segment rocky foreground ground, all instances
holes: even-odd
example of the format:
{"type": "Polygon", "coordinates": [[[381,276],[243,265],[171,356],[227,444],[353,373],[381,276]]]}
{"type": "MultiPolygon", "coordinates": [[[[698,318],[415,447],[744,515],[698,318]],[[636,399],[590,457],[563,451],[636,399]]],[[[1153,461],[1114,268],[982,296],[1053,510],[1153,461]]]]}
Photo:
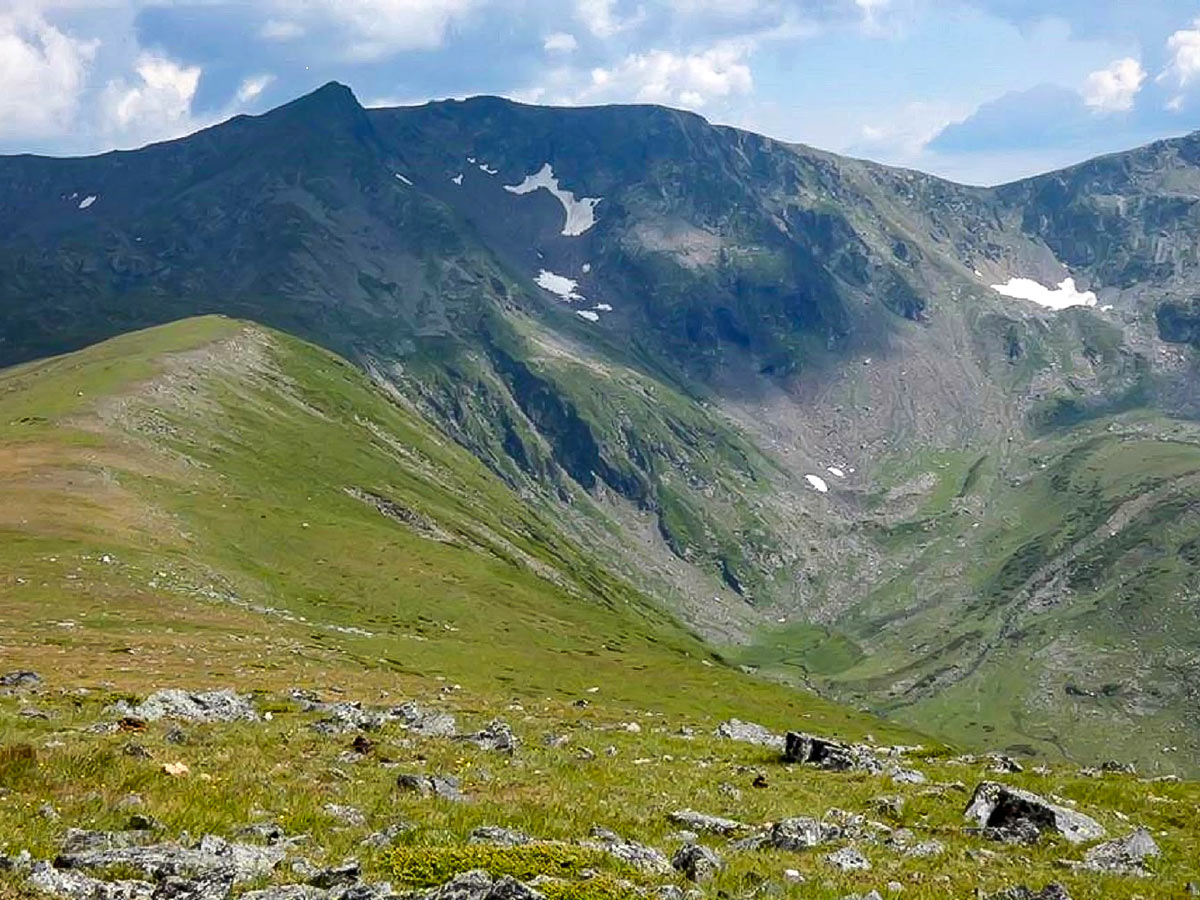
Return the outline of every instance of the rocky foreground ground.
{"type": "Polygon", "coordinates": [[[1061,898],[1183,896],[1200,893],[1195,786],[1168,778],[1144,779],[1119,762],[1088,769],[1052,769],[999,754],[963,756],[938,748],[851,743],[797,729],[781,735],[749,722],[679,723],[631,710],[625,719],[598,710],[590,698],[489,709],[447,684],[420,700],[355,700],[345,691],[296,689],[281,695],[165,689],[140,697],[117,697],[102,690],[57,690],[32,671],[0,677],[0,896],[103,900],[416,900],[788,896],[1061,898]]]}

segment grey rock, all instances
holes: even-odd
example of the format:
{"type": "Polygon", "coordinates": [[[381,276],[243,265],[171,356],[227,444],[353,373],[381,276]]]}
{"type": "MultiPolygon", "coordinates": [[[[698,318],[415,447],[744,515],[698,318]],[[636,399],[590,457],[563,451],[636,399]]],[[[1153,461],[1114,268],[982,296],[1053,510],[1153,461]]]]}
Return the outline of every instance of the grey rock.
{"type": "Polygon", "coordinates": [[[160,882],[153,895],[153,900],[226,900],[230,897],[236,874],[230,869],[216,869],[192,878],[174,876],[168,877],[160,882]]]}
{"type": "Polygon", "coordinates": [[[401,821],[392,824],[381,830],[373,833],[361,842],[362,846],[374,848],[382,848],[390,846],[401,834],[411,830],[415,827],[411,822],[401,821]]]}
{"type": "Polygon", "coordinates": [[[1065,887],[1057,883],[1051,883],[1038,892],[1025,886],[1018,886],[1006,889],[986,896],[985,900],[1072,900],[1065,887]]]}
{"type": "Polygon", "coordinates": [[[720,724],[715,731],[717,736],[727,739],[772,748],[783,752],[785,745],[785,740],[783,736],[774,733],[765,727],[756,723],[746,722],[736,719],[730,719],[720,724]]]}
{"type": "Polygon", "coordinates": [[[154,837],[143,830],[134,830],[109,832],[69,828],[63,840],[61,852],[65,854],[74,854],[140,846],[149,844],[154,837]]]}
{"type": "Polygon", "coordinates": [[[871,869],[871,864],[857,849],[851,846],[845,846],[825,856],[825,860],[828,864],[842,871],[866,871],[871,869]]]}
{"type": "Polygon", "coordinates": [[[671,812],[668,818],[674,823],[690,830],[698,832],[704,832],[726,836],[733,836],[746,833],[750,830],[749,826],[735,820],[704,814],[688,809],[671,812]]]}
{"type": "Polygon", "coordinates": [[[842,900],[884,900],[877,890],[873,890],[865,894],[850,894],[840,899],[842,900]]]}
{"type": "Polygon", "coordinates": [[[801,816],[785,819],[770,825],[762,832],[734,844],[735,849],[757,849],[764,846],[787,851],[801,851],[810,849],[840,838],[842,834],[841,829],[836,826],[818,821],[810,817],[801,816]]]}
{"type": "Polygon", "coordinates": [[[1144,877],[1150,875],[1144,865],[1146,859],[1160,856],[1160,849],[1147,830],[1143,828],[1139,828],[1122,838],[1096,845],[1088,850],[1080,867],[1084,869],[1097,872],[1144,877]]]}
{"type": "Polygon", "coordinates": [[[691,881],[698,882],[707,880],[714,876],[722,867],[723,863],[719,855],[711,849],[695,843],[689,843],[679,848],[671,859],[671,865],[691,881]]]}
{"type": "MultiPolygon", "coordinates": [[[[862,771],[870,773],[883,772],[883,766],[875,752],[865,745],[854,745],[795,731],[786,733],[783,755],[785,762],[815,765],[833,771],[862,771]]],[[[907,771],[893,766],[895,772],[907,771]]]]}
{"type": "Polygon", "coordinates": [[[24,872],[29,870],[32,865],[32,857],[28,850],[23,850],[15,855],[0,854],[0,872],[24,872]]]}
{"type": "Polygon", "coordinates": [[[656,874],[671,874],[673,870],[670,862],[664,854],[655,848],[635,842],[625,840],[612,831],[597,826],[591,829],[592,840],[581,842],[582,846],[605,852],[643,871],[656,874]]]}
{"type": "Polygon", "coordinates": [[[424,795],[430,795],[461,802],[467,798],[461,792],[459,780],[453,776],[443,775],[409,774],[400,774],[397,779],[397,784],[401,789],[415,792],[424,795]]]}
{"type": "Polygon", "coordinates": [[[898,818],[902,815],[905,804],[905,797],[898,795],[881,795],[873,798],[872,804],[878,812],[894,818],[898,818]]]}
{"type": "Polygon", "coordinates": [[[35,686],[40,684],[44,681],[39,674],[31,670],[17,670],[0,675],[0,687],[7,688],[26,688],[35,686]]]}
{"type": "Polygon", "coordinates": [[[90,849],[78,849],[79,843],[70,841],[55,861],[56,866],[67,869],[101,869],[113,866],[127,866],[155,879],[177,876],[199,877],[220,870],[231,870],[234,882],[242,882],[270,874],[286,855],[284,848],[230,842],[216,836],[206,835],[194,846],[172,843],[145,845],[129,845],[123,836],[130,833],[112,833],[105,845],[100,846],[93,836],[90,849]]]}
{"type": "Polygon", "coordinates": [[[310,883],[320,888],[332,888],[338,886],[346,886],[355,884],[359,881],[361,874],[361,867],[357,860],[348,860],[338,865],[319,870],[309,878],[310,883]]]}
{"type": "Polygon", "coordinates": [[[57,869],[44,862],[39,862],[34,867],[28,881],[30,886],[44,893],[70,900],[152,900],[155,889],[154,885],[146,881],[132,880],[103,881],[78,872],[57,869]]]}
{"type": "Polygon", "coordinates": [[[376,731],[393,718],[387,711],[366,708],[359,702],[342,701],[334,703],[325,703],[309,702],[304,707],[305,711],[317,711],[325,713],[326,717],[313,724],[312,728],[322,734],[336,735],[359,731],[376,731]]]}
{"type": "Polygon", "coordinates": [[[359,827],[366,825],[366,816],[358,809],[351,806],[328,803],[323,806],[323,811],[328,815],[350,826],[359,827]]]}
{"type": "Polygon", "coordinates": [[[330,900],[330,891],[306,884],[289,884],[270,887],[262,890],[253,891],[242,894],[239,900],[330,900]]]}
{"type": "Polygon", "coordinates": [[[492,721],[483,729],[476,733],[459,736],[458,740],[469,742],[474,744],[482,749],[512,754],[518,746],[518,740],[508,725],[501,720],[497,719],[492,721]]]}
{"type": "Polygon", "coordinates": [[[935,839],[934,840],[924,841],[912,846],[905,851],[905,855],[911,858],[931,858],[939,856],[945,853],[946,847],[939,841],[935,839]]]}
{"type": "Polygon", "coordinates": [[[977,786],[964,815],[982,829],[991,829],[999,833],[1016,828],[1027,832],[1032,826],[1038,833],[1052,831],[1060,834],[1073,844],[1096,840],[1106,836],[1103,827],[1093,819],[1079,812],[1057,805],[1034,793],[995,782],[982,782],[977,786]]]}
{"type": "Polygon", "coordinates": [[[476,827],[470,834],[469,842],[475,844],[487,844],[503,846],[518,846],[531,843],[532,837],[518,830],[489,825],[476,827]]]}
{"type": "Polygon", "coordinates": [[[450,714],[424,707],[414,702],[408,702],[394,709],[393,712],[406,727],[410,731],[424,737],[454,737],[457,733],[456,719],[450,714]]]}
{"type": "Polygon", "coordinates": [[[256,823],[246,826],[238,831],[238,836],[257,839],[269,844],[274,844],[285,840],[286,834],[282,826],[275,822],[256,823]]]}
{"type": "Polygon", "coordinates": [[[476,870],[459,875],[449,882],[426,893],[423,900],[544,900],[543,895],[533,888],[508,877],[493,881],[489,874],[481,870],[476,870]]]}
{"type": "Polygon", "coordinates": [[[123,701],[115,705],[114,710],[118,715],[134,717],[146,721],[158,721],[164,719],[174,719],[196,722],[215,722],[258,721],[260,717],[249,697],[240,695],[229,689],[200,692],[190,692],[178,689],[166,689],[151,693],[141,704],[131,705],[123,701]]]}

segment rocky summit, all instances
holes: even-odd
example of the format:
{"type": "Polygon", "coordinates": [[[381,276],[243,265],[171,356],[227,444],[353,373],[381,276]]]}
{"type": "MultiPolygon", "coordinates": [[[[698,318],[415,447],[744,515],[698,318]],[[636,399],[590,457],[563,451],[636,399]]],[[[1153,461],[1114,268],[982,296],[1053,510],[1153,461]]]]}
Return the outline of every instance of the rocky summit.
{"type": "Polygon", "coordinates": [[[346,86],[332,84],[258,117],[241,116],[179,140],[89,158],[0,157],[0,821],[0,898],[84,900],[573,900],[577,898],[1175,898],[1200,893],[1199,775],[1200,586],[1200,312],[1200,134],[1179,137],[1005,186],[976,188],[777,141],[659,106],[545,108],[485,97],[400,108],[364,108],[346,86]]]}

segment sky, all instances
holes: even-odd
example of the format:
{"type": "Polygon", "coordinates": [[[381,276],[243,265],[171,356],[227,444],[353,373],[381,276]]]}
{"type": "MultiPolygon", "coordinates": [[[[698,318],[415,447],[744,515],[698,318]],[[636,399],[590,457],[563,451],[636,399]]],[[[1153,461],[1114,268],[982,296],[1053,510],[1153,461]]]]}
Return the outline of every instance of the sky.
{"type": "Polygon", "coordinates": [[[350,86],[364,105],[411,105],[444,98],[493,93],[524,102],[563,105],[646,102],[690,109],[723,124],[977,184],[999,183],[1200,128],[1200,1],[1164,0],[0,0],[0,151],[77,155],[175,138],[241,113],[257,114],[336,79],[350,86]]]}

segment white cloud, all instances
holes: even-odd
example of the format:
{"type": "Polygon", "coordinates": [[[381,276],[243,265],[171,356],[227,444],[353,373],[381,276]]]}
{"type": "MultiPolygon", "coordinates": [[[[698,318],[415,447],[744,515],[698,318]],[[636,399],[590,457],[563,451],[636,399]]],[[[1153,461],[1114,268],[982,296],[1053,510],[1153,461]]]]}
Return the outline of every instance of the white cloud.
{"type": "MultiPolygon", "coordinates": [[[[326,33],[330,27],[341,32],[337,43],[342,55],[356,61],[376,60],[404,50],[433,49],[441,46],[451,25],[482,4],[485,0],[268,0],[280,17],[276,24],[289,23],[307,33],[326,33]]],[[[289,28],[277,29],[275,38],[300,36],[289,28]]]]}
{"type": "Polygon", "coordinates": [[[751,92],[753,88],[752,74],[746,59],[750,48],[747,44],[728,42],[702,51],[682,54],[661,50],[630,54],[610,68],[595,68],[591,74],[591,85],[582,92],[578,100],[619,100],[680,105],[698,109],[717,99],[751,92]]]}
{"type": "Polygon", "coordinates": [[[1085,80],[1082,90],[1085,105],[1099,113],[1124,112],[1133,108],[1135,98],[1147,76],[1139,61],[1131,57],[1126,57],[1115,61],[1106,68],[1090,73],[1085,80]]]}
{"type": "Polygon", "coordinates": [[[238,103],[246,103],[257,98],[275,79],[275,75],[267,74],[253,75],[243,80],[238,89],[236,95],[238,103]]]}
{"type": "Polygon", "coordinates": [[[115,79],[109,82],[102,95],[100,127],[123,146],[132,146],[181,136],[195,129],[198,124],[191,118],[191,107],[201,76],[201,68],[197,66],[184,66],[164,57],[143,52],[135,62],[136,80],[115,79]]]}
{"type": "MultiPolygon", "coordinates": [[[[1171,60],[1157,78],[1158,82],[1172,84],[1181,91],[1188,87],[1200,74],[1200,17],[1192,22],[1192,27],[1175,31],[1167,40],[1167,49],[1171,60]]],[[[1182,93],[1173,97],[1167,104],[1167,108],[1172,111],[1178,111],[1183,107],[1185,99],[1182,93]]]]}
{"type": "Polygon", "coordinates": [[[266,40],[280,42],[285,42],[295,40],[304,36],[306,30],[296,22],[286,20],[270,19],[263,24],[259,31],[259,36],[266,40]]]}
{"type": "Polygon", "coordinates": [[[607,39],[640,23],[644,18],[644,11],[640,8],[633,14],[622,17],[616,12],[617,0],[575,0],[575,15],[596,38],[607,39]]]}
{"type": "Polygon", "coordinates": [[[98,47],[98,41],[80,40],[59,30],[38,14],[31,11],[0,14],[0,134],[7,138],[39,138],[57,133],[72,126],[89,68],[98,47]]]}
{"type": "Polygon", "coordinates": [[[577,49],[578,43],[576,39],[572,34],[563,32],[556,32],[546,36],[543,43],[543,47],[545,51],[555,53],[568,53],[577,49]]]}

